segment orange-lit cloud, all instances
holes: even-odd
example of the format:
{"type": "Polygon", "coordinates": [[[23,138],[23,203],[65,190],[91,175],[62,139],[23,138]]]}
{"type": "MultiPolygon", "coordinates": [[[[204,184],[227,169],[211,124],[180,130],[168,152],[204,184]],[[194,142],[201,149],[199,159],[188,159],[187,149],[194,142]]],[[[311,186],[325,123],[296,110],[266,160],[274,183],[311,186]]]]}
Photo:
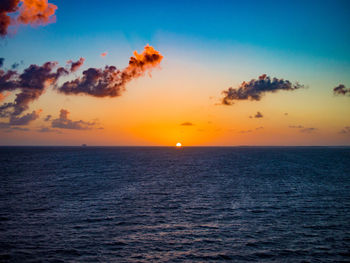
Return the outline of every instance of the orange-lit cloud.
{"type": "Polygon", "coordinates": [[[71,65],[70,70],[71,72],[75,72],[76,71],[84,64],[85,58],[83,58],[81,57],[78,61],[74,62],[72,60],[66,61],[68,62],[66,63],[71,65]]]}
{"type": "Polygon", "coordinates": [[[55,22],[55,15],[54,15],[57,8],[57,6],[48,2],[47,0],[21,0],[22,4],[19,10],[20,13],[17,19],[20,23],[26,24],[39,25],[44,25],[50,23],[55,22]]]}
{"type": "Polygon", "coordinates": [[[134,56],[130,58],[128,66],[121,71],[114,66],[105,66],[105,68],[90,68],[84,71],[83,72],[83,76],[70,81],[65,82],[64,84],[56,89],[61,93],[72,95],[83,94],[98,97],[113,97],[120,96],[125,89],[126,84],[136,78],[143,76],[146,71],[149,71],[153,68],[159,65],[163,58],[163,56],[151,46],[148,45],[144,47],[144,51],[140,54],[135,51],[134,56]]]}
{"type": "Polygon", "coordinates": [[[0,93],[0,102],[6,99],[6,96],[7,98],[10,94],[10,92],[5,92],[4,94],[0,93]]]}
{"type": "Polygon", "coordinates": [[[7,35],[8,31],[8,27],[11,25],[18,24],[43,25],[54,22],[56,21],[55,13],[57,6],[48,2],[47,0],[1,0],[0,5],[0,35],[3,36],[7,35]],[[7,14],[16,12],[20,12],[18,16],[14,18],[12,18],[7,14]]]}

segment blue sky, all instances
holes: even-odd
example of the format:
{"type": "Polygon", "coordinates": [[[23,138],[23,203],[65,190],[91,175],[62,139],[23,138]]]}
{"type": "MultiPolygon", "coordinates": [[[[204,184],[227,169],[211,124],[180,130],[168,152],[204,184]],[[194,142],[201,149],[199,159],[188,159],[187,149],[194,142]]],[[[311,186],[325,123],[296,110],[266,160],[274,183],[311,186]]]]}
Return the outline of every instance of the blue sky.
{"type": "Polygon", "coordinates": [[[137,40],[151,42],[157,33],[162,32],[176,34],[182,37],[196,38],[205,45],[205,41],[215,41],[223,43],[245,44],[260,47],[274,51],[283,51],[298,54],[304,54],[349,63],[350,59],[350,18],[349,14],[350,8],[350,1],[185,1],[123,1],[100,1],[98,5],[96,1],[74,1],[62,0],[52,2],[59,7],[57,11],[57,23],[49,25],[39,30],[27,27],[22,27],[17,30],[21,33],[16,35],[16,40],[9,38],[8,43],[15,41],[26,42],[30,45],[38,45],[43,51],[50,49],[50,45],[58,46],[62,43],[72,43],[72,47],[79,40],[86,41],[93,40],[97,38],[112,39],[122,36],[133,42],[137,40]]]}

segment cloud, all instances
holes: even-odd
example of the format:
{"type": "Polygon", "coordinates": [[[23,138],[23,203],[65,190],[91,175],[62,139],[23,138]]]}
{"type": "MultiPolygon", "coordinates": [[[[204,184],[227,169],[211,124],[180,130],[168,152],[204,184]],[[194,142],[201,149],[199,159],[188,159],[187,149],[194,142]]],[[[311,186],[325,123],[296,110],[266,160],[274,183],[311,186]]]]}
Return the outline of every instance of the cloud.
{"type": "Polygon", "coordinates": [[[7,33],[8,26],[11,24],[11,17],[7,15],[9,14],[7,13],[12,13],[17,11],[19,2],[19,0],[4,0],[0,1],[0,34],[1,36],[5,36],[7,33]]]}
{"type": "Polygon", "coordinates": [[[31,130],[28,128],[17,126],[12,126],[7,122],[0,122],[0,128],[1,130],[5,129],[5,132],[9,132],[18,130],[19,131],[27,131],[31,130]]]}
{"type": "Polygon", "coordinates": [[[68,70],[60,66],[56,71],[57,62],[47,62],[40,66],[32,64],[20,74],[17,71],[11,70],[6,71],[0,70],[0,92],[20,90],[20,92],[16,94],[16,98],[13,102],[0,105],[0,117],[17,116],[29,108],[28,104],[39,98],[48,86],[55,84],[60,77],[69,74],[68,70]]]}
{"type": "Polygon", "coordinates": [[[261,114],[259,111],[255,114],[254,118],[263,118],[262,112],[261,114]]]}
{"type": "MultiPolygon", "coordinates": [[[[4,132],[9,133],[11,133],[15,131],[30,131],[30,129],[28,128],[18,127],[14,126],[16,127],[11,127],[9,126],[8,128],[4,130],[4,132]]],[[[1,125],[0,128],[1,130],[1,125]]]]}
{"type": "Polygon", "coordinates": [[[45,122],[50,121],[50,120],[52,116],[53,115],[47,115],[44,120],[45,122]]]}
{"type": "Polygon", "coordinates": [[[4,58],[0,58],[0,69],[2,67],[4,62],[4,58]]]}
{"type": "Polygon", "coordinates": [[[350,126],[346,126],[338,133],[343,134],[350,134],[350,126]]]}
{"type": "Polygon", "coordinates": [[[300,132],[305,133],[311,133],[316,131],[319,129],[315,128],[311,127],[312,128],[305,128],[300,130],[300,132]]]}
{"type": "Polygon", "coordinates": [[[179,125],[181,126],[194,126],[194,124],[190,122],[184,122],[179,125]]]}
{"type": "MultiPolygon", "coordinates": [[[[259,131],[265,129],[263,128],[265,127],[261,126],[259,127],[258,127],[254,129],[242,130],[237,133],[239,133],[243,134],[255,132],[253,131],[259,131]]],[[[232,128],[231,131],[233,131],[232,128]]]]}
{"type": "Polygon", "coordinates": [[[37,132],[45,133],[49,133],[53,132],[61,134],[63,133],[59,130],[53,129],[52,129],[49,127],[42,127],[36,131],[39,131],[37,132]]]}
{"type": "Polygon", "coordinates": [[[299,129],[300,132],[305,133],[310,133],[314,132],[318,130],[318,128],[310,127],[305,127],[301,125],[290,125],[287,127],[294,129],[299,129]]]}
{"type": "Polygon", "coordinates": [[[286,113],[284,113],[285,116],[289,116],[288,115],[287,111],[286,113]]]}
{"type": "Polygon", "coordinates": [[[105,57],[108,53],[109,52],[103,52],[102,54],[101,52],[101,57],[105,57]]]}
{"type": "Polygon", "coordinates": [[[135,50],[134,55],[135,56],[130,58],[128,67],[120,71],[114,66],[105,66],[105,68],[90,68],[84,71],[83,72],[83,76],[70,81],[65,82],[63,85],[57,88],[58,92],[68,95],[75,95],[82,94],[97,97],[113,97],[120,96],[125,89],[125,85],[134,79],[144,75],[144,73],[159,65],[163,58],[163,56],[151,46],[147,45],[142,53],[138,54],[135,50]]]}
{"type": "Polygon", "coordinates": [[[11,116],[9,121],[9,125],[27,125],[31,122],[39,118],[40,114],[43,111],[41,110],[37,110],[39,111],[34,111],[31,113],[26,114],[21,117],[13,116],[11,116]]]}
{"type": "Polygon", "coordinates": [[[6,96],[7,98],[10,94],[10,92],[4,92],[6,93],[1,94],[3,93],[0,93],[0,102],[6,99],[6,96]]]}
{"type": "Polygon", "coordinates": [[[11,65],[11,69],[13,69],[13,70],[18,68],[20,64],[16,62],[11,65]]]}
{"type": "Polygon", "coordinates": [[[346,85],[340,84],[333,89],[333,93],[336,95],[344,95],[349,94],[350,96],[350,88],[347,89],[345,86],[346,85]]]}
{"type": "Polygon", "coordinates": [[[55,13],[57,6],[48,2],[47,0],[1,0],[0,5],[0,35],[3,36],[7,35],[8,31],[8,27],[11,25],[21,24],[40,25],[44,25],[49,23],[56,22],[55,13]],[[18,17],[9,16],[8,14],[16,12],[18,11],[18,17]]]}
{"type": "Polygon", "coordinates": [[[242,130],[238,132],[243,134],[247,133],[251,133],[253,131],[251,130],[242,130]]]}
{"type": "MultiPolygon", "coordinates": [[[[61,77],[66,76],[79,69],[83,65],[85,58],[80,58],[77,62],[70,61],[66,67],[58,67],[58,62],[47,62],[40,66],[34,64],[25,69],[20,73],[15,70],[4,70],[0,69],[0,101],[5,99],[8,94],[4,92],[17,92],[13,102],[7,102],[0,105],[0,118],[9,118],[16,121],[22,113],[29,109],[29,104],[39,98],[45,91],[49,87],[56,87],[58,81],[61,77]]],[[[119,96],[124,89],[126,84],[133,79],[142,76],[146,72],[159,65],[163,57],[160,53],[153,48],[147,45],[144,49],[143,53],[139,54],[135,51],[134,56],[130,58],[128,67],[121,71],[113,66],[107,66],[103,69],[90,68],[83,72],[83,77],[79,77],[72,81],[65,82],[61,87],[57,87],[57,91],[67,95],[74,94],[86,94],[98,97],[112,97],[119,96]]]]}
{"type": "Polygon", "coordinates": [[[68,129],[79,130],[89,130],[95,128],[96,124],[95,122],[88,122],[81,120],[77,121],[73,121],[68,118],[69,113],[70,112],[64,109],[61,109],[59,118],[55,119],[52,120],[51,125],[54,128],[68,129]]]}
{"type": "Polygon", "coordinates": [[[253,79],[248,82],[244,82],[236,89],[231,87],[228,89],[223,91],[224,96],[221,103],[225,105],[233,105],[235,100],[253,100],[258,101],[268,92],[273,93],[279,90],[285,90],[292,91],[297,89],[304,88],[304,85],[297,83],[293,84],[288,80],[274,78],[272,79],[265,74],[259,76],[259,80],[253,79]]]}
{"type": "Polygon", "coordinates": [[[71,72],[75,72],[84,64],[85,58],[80,58],[78,61],[74,62],[70,60],[67,63],[67,64],[71,64],[70,71],[71,72]]]}

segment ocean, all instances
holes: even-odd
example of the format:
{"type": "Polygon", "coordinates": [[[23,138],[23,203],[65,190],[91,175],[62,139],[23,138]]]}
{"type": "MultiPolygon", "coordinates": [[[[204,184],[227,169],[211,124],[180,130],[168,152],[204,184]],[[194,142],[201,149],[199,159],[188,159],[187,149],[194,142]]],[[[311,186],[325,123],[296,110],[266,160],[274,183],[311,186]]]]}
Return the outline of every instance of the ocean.
{"type": "Polygon", "coordinates": [[[237,262],[350,262],[350,148],[342,147],[184,147],[180,148],[170,147],[0,147],[0,262],[237,262]]]}

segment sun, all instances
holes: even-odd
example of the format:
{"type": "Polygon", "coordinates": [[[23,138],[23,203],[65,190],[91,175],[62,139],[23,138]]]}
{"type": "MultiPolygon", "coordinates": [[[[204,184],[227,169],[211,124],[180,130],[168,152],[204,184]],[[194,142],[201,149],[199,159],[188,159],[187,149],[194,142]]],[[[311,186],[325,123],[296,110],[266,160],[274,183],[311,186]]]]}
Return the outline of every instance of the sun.
{"type": "Polygon", "coordinates": [[[176,147],[181,147],[182,145],[179,141],[176,145],[176,147]]]}

